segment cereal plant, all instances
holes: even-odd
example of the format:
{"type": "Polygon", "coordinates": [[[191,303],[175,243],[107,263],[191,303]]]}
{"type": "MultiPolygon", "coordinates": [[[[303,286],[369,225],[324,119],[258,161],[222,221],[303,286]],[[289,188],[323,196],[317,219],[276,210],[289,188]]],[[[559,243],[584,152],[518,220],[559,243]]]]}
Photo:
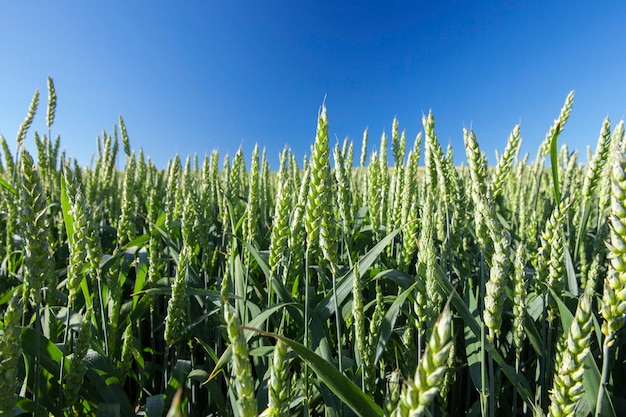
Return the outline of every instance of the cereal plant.
{"type": "Polygon", "coordinates": [[[437,138],[434,114],[423,115],[423,130],[407,148],[407,134],[396,118],[373,150],[366,128],[356,168],[353,142],[329,143],[332,111],[322,105],[311,130],[317,134],[303,165],[288,147],[279,152],[280,165],[271,173],[265,149],[257,146],[248,158],[241,149],[231,156],[213,152],[203,158],[174,155],[162,169],[131,142],[132,124],[123,120],[96,140],[94,161],[87,167],[76,161],[53,129],[58,116],[55,84],[49,78],[45,133],[30,132],[40,101],[36,92],[14,142],[0,136],[0,336],[0,414],[71,416],[464,416],[626,416],[626,343],[623,324],[626,313],[626,170],[624,124],[601,120],[598,143],[586,164],[562,142],[574,101],[571,93],[532,160],[519,154],[525,126],[517,124],[502,142],[504,152],[491,163],[472,129],[463,131],[468,166],[454,167],[451,147],[444,148],[437,138]],[[33,134],[36,154],[25,148],[25,138],[33,134]]]}

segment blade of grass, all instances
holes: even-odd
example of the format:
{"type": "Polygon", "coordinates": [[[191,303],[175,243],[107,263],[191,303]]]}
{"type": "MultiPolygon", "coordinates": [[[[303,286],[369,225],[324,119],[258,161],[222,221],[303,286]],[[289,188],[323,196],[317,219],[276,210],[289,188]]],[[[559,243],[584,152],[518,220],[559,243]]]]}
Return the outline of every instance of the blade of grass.
{"type": "Polygon", "coordinates": [[[179,359],[176,362],[172,371],[172,375],[168,383],[165,393],[164,399],[166,408],[170,407],[173,399],[178,389],[185,386],[185,382],[190,371],[191,371],[192,367],[191,361],[179,359]]]}
{"type": "Polygon", "coordinates": [[[560,133],[562,129],[562,121],[558,120],[555,125],[553,134],[551,138],[550,147],[550,153],[551,165],[553,180],[553,184],[555,193],[556,205],[560,204],[561,199],[559,183],[558,176],[558,157],[557,140],[560,133]]]}
{"type": "MultiPolygon", "coordinates": [[[[399,233],[401,229],[396,229],[390,233],[385,237],[358,261],[358,269],[361,275],[365,273],[376,260],[386,247],[395,237],[399,233]]],[[[344,302],[346,298],[352,294],[355,266],[351,270],[338,280],[337,287],[337,302],[340,306],[344,302]]],[[[326,295],[318,304],[315,309],[316,313],[322,321],[331,317],[335,312],[334,296],[332,292],[326,295]]]]}
{"type": "MultiPolygon", "coordinates": [[[[228,346],[219,359],[215,355],[212,350],[203,342],[201,344],[207,352],[212,352],[211,357],[216,364],[213,370],[207,379],[203,384],[205,384],[209,382],[218,375],[222,368],[229,363],[232,355],[232,349],[230,345],[228,346]]],[[[287,306],[296,306],[300,304],[294,302],[292,303],[285,303],[273,305],[259,314],[246,325],[252,329],[262,327],[266,319],[276,312],[287,306]]],[[[246,341],[249,341],[256,331],[245,331],[244,333],[246,341]]]]}
{"type": "MultiPolygon", "coordinates": [[[[242,242],[251,255],[252,255],[263,272],[265,276],[267,281],[270,282],[271,272],[268,264],[266,259],[262,256],[258,250],[248,242],[242,242]]],[[[271,279],[273,290],[276,293],[280,300],[286,303],[294,303],[295,301],[291,294],[279,279],[271,279]]]]}
{"type": "Polygon", "coordinates": [[[87,389],[95,396],[100,398],[99,404],[115,404],[120,407],[119,412],[121,416],[130,417],[135,415],[131,404],[119,381],[116,376],[116,371],[107,358],[103,357],[100,353],[93,350],[89,350],[85,358],[87,369],[85,377],[88,382],[87,389]]]}
{"type": "Polygon", "coordinates": [[[1,177],[0,178],[0,185],[6,189],[8,191],[17,197],[18,195],[17,190],[12,186],[5,180],[1,177]]]}
{"type": "MultiPolygon", "coordinates": [[[[133,289],[134,295],[143,289],[147,279],[148,265],[145,256],[138,256],[137,258],[139,262],[138,263],[135,268],[136,272],[136,276],[133,289]]],[[[139,296],[133,296],[133,308],[135,308],[139,300],[139,296]]]]}
{"type": "Polygon", "coordinates": [[[576,275],[571,255],[569,249],[568,245],[563,241],[564,249],[563,251],[564,255],[564,259],[569,291],[575,296],[577,296],[579,291],[576,275]]]}
{"type": "Polygon", "coordinates": [[[256,332],[261,335],[275,338],[281,340],[289,346],[302,360],[306,362],[324,384],[340,399],[358,415],[364,417],[379,417],[383,415],[382,409],[353,382],[341,373],[333,366],[314,352],[297,342],[286,337],[271,333],[264,332],[260,330],[244,327],[244,329],[256,332]]]}
{"type": "Polygon", "coordinates": [[[380,326],[378,334],[378,338],[374,363],[378,363],[383,354],[388,341],[400,311],[407,298],[413,291],[417,283],[414,284],[397,296],[387,311],[380,326]]]}
{"type": "MultiPolygon", "coordinates": [[[[454,289],[442,270],[437,265],[434,275],[439,287],[442,296],[447,297],[451,294],[451,302],[457,312],[463,320],[465,325],[469,327],[476,337],[480,341],[482,324],[480,319],[475,318],[465,302],[454,289]]],[[[498,365],[508,379],[513,383],[517,380],[519,384],[519,393],[522,398],[531,409],[535,411],[535,405],[528,380],[522,375],[517,374],[514,367],[506,363],[499,351],[493,349],[492,353],[493,359],[498,365]]]]}
{"type": "Polygon", "coordinates": [[[70,205],[65,183],[64,179],[63,181],[60,181],[61,187],[61,204],[62,214],[66,230],[68,241],[71,247],[74,240],[74,224],[73,219],[70,213],[70,205]]]}
{"type": "MultiPolygon", "coordinates": [[[[481,340],[472,330],[469,324],[465,323],[464,328],[465,348],[467,359],[467,364],[469,368],[470,376],[476,390],[480,392],[481,386],[481,364],[483,357],[481,354],[481,340]]],[[[466,291],[467,304],[471,313],[475,320],[480,320],[480,315],[477,300],[470,288],[468,287],[466,291]]]]}

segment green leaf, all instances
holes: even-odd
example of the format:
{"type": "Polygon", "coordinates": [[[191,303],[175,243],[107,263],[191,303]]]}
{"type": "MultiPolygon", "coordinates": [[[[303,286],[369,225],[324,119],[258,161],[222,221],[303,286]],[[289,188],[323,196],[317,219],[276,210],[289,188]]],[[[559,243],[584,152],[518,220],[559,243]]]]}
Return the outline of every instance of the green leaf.
{"type": "MultiPolygon", "coordinates": [[[[366,272],[388,245],[395,237],[399,233],[401,229],[395,229],[384,238],[357,262],[360,275],[366,272]]],[[[351,296],[356,265],[350,271],[337,281],[337,305],[341,305],[349,295],[351,296]]],[[[335,312],[335,307],[334,292],[329,292],[319,303],[315,309],[316,313],[322,321],[331,317],[335,312]]]]}
{"type": "Polygon", "coordinates": [[[148,417],[159,417],[163,416],[165,409],[165,402],[163,394],[156,395],[150,396],[146,398],[146,413],[148,417]]]}
{"type": "Polygon", "coordinates": [[[216,363],[216,364],[210,375],[208,377],[203,383],[203,385],[208,383],[212,381],[230,361],[232,356],[232,345],[229,345],[224,351],[217,361],[214,357],[213,359],[216,363]]]}
{"type": "Polygon", "coordinates": [[[90,394],[97,398],[101,398],[98,404],[98,411],[102,408],[104,404],[116,404],[119,408],[119,415],[127,417],[135,416],[133,408],[116,375],[116,371],[107,358],[103,357],[100,353],[89,349],[85,358],[87,369],[85,376],[85,381],[88,381],[88,385],[83,387],[89,390],[90,394]]]}
{"type": "MultiPolygon", "coordinates": [[[[543,357],[543,347],[539,333],[534,323],[534,322],[540,315],[543,310],[542,300],[539,297],[531,298],[531,294],[527,294],[527,307],[524,313],[524,321],[523,323],[526,336],[538,357],[543,357]],[[538,309],[536,317],[531,314],[533,308],[538,309]]],[[[507,296],[511,303],[513,303],[514,297],[513,289],[510,286],[506,287],[507,296]]]]}
{"type": "MultiPolygon", "coordinates": [[[[270,316],[274,313],[288,306],[300,306],[300,304],[295,302],[289,303],[282,303],[273,305],[267,308],[257,315],[251,320],[247,324],[247,326],[255,328],[261,327],[270,316]]],[[[246,334],[246,340],[250,340],[250,335],[246,334]]]]}
{"type": "MultiPolygon", "coordinates": [[[[464,322],[479,340],[481,336],[481,328],[483,324],[480,318],[475,318],[465,302],[455,290],[443,271],[437,265],[434,276],[440,288],[440,292],[442,296],[451,298],[451,303],[464,322]]],[[[518,383],[518,391],[521,397],[533,411],[535,408],[534,401],[531,389],[527,379],[522,375],[518,375],[513,366],[508,365],[498,350],[491,350],[493,358],[505,375],[512,383],[518,383]]]]}
{"type": "MultiPolygon", "coordinates": [[[[465,322],[464,329],[465,348],[467,359],[467,364],[469,368],[470,376],[476,390],[480,392],[482,388],[481,375],[481,364],[483,360],[481,338],[475,334],[467,322],[465,322]]],[[[466,297],[468,300],[468,306],[474,320],[480,320],[477,300],[470,288],[468,288],[466,297]]]]}
{"type": "Polygon", "coordinates": [[[309,324],[310,334],[310,346],[322,359],[331,364],[336,362],[333,355],[335,351],[331,347],[329,339],[331,329],[327,326],[324,325],[314,311],[311,315],[309,324]]]}
{"type": "MultiPolygon", "coordinates": [[[[133,294],[136,294],[143,289],[146,282],[148,267],[147,263],[145,261],[144,257],[138,257],[140,263],[135,267],[136,272],[136,276],[133,290],[133,294]]],[[[133,308],[135,308],[140,298],[136,295],[133,298],[133,308]]]]}
{"type": "MultiPolygon", "coordinates": [[[[196,337],[195,339],[206,352],[213,361],[213,362],[217,363],[219,359],[212,348],[203,340],[196,337]]],[[[207,379],[208,379],[210,375],[207,375],[207,379]]]]}
{"type": "Polygon", "coordinates": [[[209,377],[209,373],[203,369],[194,369],[193,371],[189,372],[189,375],[187,375],[187,378],[197,382],[204,382],[209,377]]]}
{"type": "Polygon", "coordinates": [[[571,295],[577,296],[579,290],[574,267],[571,255],[567,244],[563,241],[564,249],[564,255],[565,269],[568,281],[568,285],[569,291],[573,294],[571,295]]]}
{"type": "MultiPolygon", "coordinates": [[[[85,358],[87,368],[84,385],[81,391],[84,398],[99,404],[106,403],[119,404],[121,416],[129,417],[134,416],[132,407],[127,397],[115,376],[115,371],[108,361],[97,352],[89,350],[85,358]]],[[[42,367],[54,377],[49,382],[48,392],[53,393],[59,390],[58,382],[61,360],[63,356],[61,350],[43,335],[37,335],[34,329],[23,327],[21,333],[21,339],[23,352],[32,357],[37,357],[42,367]],[[37,352],[37,344],[40,348],[37,352]]],[[[70,360],[64,360],[64,374],[68,374],[70,370],[70,360]]]]}
{"type": "Polygon", "coordinates": [[[592,206],[589,201],[585,199],[583,213],[582,218],[580,222],[579,227],[576,238],[576,242],[574,250],[574,258],[577,258],[582,243],[585,235],[587,231],[587,227],[591,212],[592,206]]]}
{"type": "Polygon", "coordinates": [[[120,404],[112,403],[100,403],[97,408],[96,417],[120,417],[121,415],[120,404]]]}
{"type": "MultiPolygon", "coordinates": [[[[220,295],[219,291],[209,290],[198,288],[189,287],[185,289],[185,294],[188,296],[196,296],[207,297],[211,301],[218,304],[220,300],[220,295]]],[[[171,295],[172,291],[171,287],[167,287],[157,287],[151,288],[144,290],[131,294],[133,296],[144,294],[152,296],[163,295],[171,295]]]]}
{"type": "Polygon", "coordinates": [[[123,246],[122,245],[121,250],[126,250],[133,247],[140,247],[142,246],[150,240],[150,233],[146,233],[142,235],[138,237],[137,237],[123,246]]]}
{"type": "MultiPolygon", "coordinates": [[[[263,326],[262,325],[269,316],[287,306],[300,305],[294,302],[290,303],[276,304],[264,310],[247,323],[247,326],[251,329],[251,331],[244,327],[244,336],[247,343],[256,332],[254,328],[263,326]]],[[[210,355],[213,360],[216,364],[211,373],[205,381],[204,384],[209,382],[218,375],[222,368],[229,363],[232,356],[232,349],[230,344],[222,354],[222,356],[218,359],[212,349],[205,343],[197,339],[196,339],[210,355]]]]}
{"type": "MultiPolygon", "coordinates": [[[[29,399],[23,398],[19,398],[16,403],[16,407],[20,410],[26,411],[34,414],[36,409],[35,402],[29,399]]],[[[46,409],[46,408],[39,404],[38,415],[45,415],[51,411],[46,409]]]]}
{"type": "MultiPolygon", "coordinates": [[[[65,180],[63,178],[60,182],[61,186],[61,209],[69,244],[72,245],[74,240],[74,225],[73,218],[70,212],[70,204],[66,188],[65,180]]],[[[82,291],[85,298],[85,305],[91,305],[92,296],[90,292],[88,283],[86,279],[82,279],[80,285],[82,291]]]]}
{"type": "Polygon", "coordinates": [[[176,393],[178,389],[185,386],[185,381],[188,375],[192,368],[191,362],[188,360],[184,360],[178,359],[172,371],[172,376],[168,382],[168,385],[165,392],[165,406],[169,409],[176,393]]]}
{"type": "Polygon", "coordinates": [[[378,332],[378,338],[374,363],[378,363],[384,352],[386,346],[400,311],[406,299],[413,291],[416,284],[415,282],[414,284],[397,296],[385,315],[378,332]]]}
{"type": "Polygon", "coordinates": [[[555,193],[555,197],[557,205],[560,204],[561,199],[559,183],[558,176],[558,157],[557,140],[562,128],[563,121],[559,120],[558,119],[554,127],[554,132],[551,138],[550,147],[550,154],[553,182],[555,193]]]}
{"type": "Polygon", "coordinates": [[[319,378],[330,390],[359,416],[368,417],[379,417],[383,415],[383,411],[372,399],[360,390],[358,386],[320,356],[303,345],[291,339],[272,333],[264,332],[257,329],[246,328],[244,329],[254,331],[264,336],[268,336],[281,340],[289,346],[302,360],[306,362],[319,378]]]}
{"type": "MultiPolygon", "coordinates": [[[[37,356],[39,360],[40,365],[55,377],[55,384],[57,380],[58,382],[61,359],[63,355],[60,349],[47,338],[40,334],[38,336],[34,329],[27,327],[22,327],[21,332],[22,351],[33,358],[37,356]],[[39,351],[35,350],[38,343],[39,345],[39,351]],[[37,342],[37,338],[40,340],[37,342]]],[[[70,371],[69,361],[64,361],[64,375],[70,371]]]]}
{"type": "Polygon", "coordinates": [[[74,240],[74,228],[73,219],[70,213],[70,204],[66,188],[65,180],[61,180],[61,206],[63,218],[65,225],[67,235],[69,244],[72,245],[74,240]]]}
{"type": "Polygon", "coordinates": [[[415,277],[409,275],[402,271],[395,269],[390,269],[379,272],[373,279],[375,281],[381,278],[389,279],[397,284],[401,288],[406,289],[413,285],[415,281],[415,277]]]}
{"type": "Polygon", "coordinates": [[[3,187],[8,191],[17,197],[18,197],[18,194],[16,189],[12,186],[5,180],[1,177],[0,178],[0,185],[3,187]]]}
{"type": "MultiPolygon", "coordinates": [[[[253,256],[261,270],[262,270],[266,278],[267,282],[272,282],[272,287],[274,291],[277,295],[280,300],[284,302],[291,303],[295,301],[288,290],[284,286],[281,280],[271,276],[270,268],[266,260],[260,253],[257,249],[248,242],[243,242],[243,243],[251,255],[253,256]]],[[[303,323],[303,319],[301,319],[301,323],[303,323]]]]}

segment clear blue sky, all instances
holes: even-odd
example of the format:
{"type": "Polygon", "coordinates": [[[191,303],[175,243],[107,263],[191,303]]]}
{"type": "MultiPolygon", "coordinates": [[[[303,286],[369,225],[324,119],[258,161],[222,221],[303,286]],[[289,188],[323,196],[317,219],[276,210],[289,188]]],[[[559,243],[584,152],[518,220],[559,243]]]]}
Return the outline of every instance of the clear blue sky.
{"type": "Polygon", "coordinates": [[[232,156],[242,144],[248,162],[255,142],[267,148],[272,168],[277,169],[277,154],[287,143],[301,160],[314,140],[317,112],[326,95],[332,141],[349,136],[354,142],[357,165],[363,129],[370,127],[370,150],[377,147],[382,131],[389,132],[395,115],[411,141],[421,129],[421,114],[432,109],[436,119],[436,131],[443,145],[453,144],[457,163],[465,160],[461,128],[472,124],[482,148],[486,150],[490,163],[495,163],[494,150],[503,150],[510,130],[521,120],[524,150],[533,156],[571,89],[576,91],[574,111],[561,139],[584,158],[586,145],[595,145],[603,117],[609,114],[614,124],[626,115],[626,1],[410,1],[372,2],[350,1],[132,1],[4,1],[0,5],[0,131],[12,146],[35,89],[42,93],[42,104],[33,128],[45,133],[46,76],[54,77],[59,101],[53,135],[60,134],[67,154],[88,165],[96,150],[96,137],[105,129],[110,132],[120,114],[124,117],[134,150],[141,148],[161,167],[177,153],[183,157],[197,153],[201,156],[215,149],[232,156]]]}

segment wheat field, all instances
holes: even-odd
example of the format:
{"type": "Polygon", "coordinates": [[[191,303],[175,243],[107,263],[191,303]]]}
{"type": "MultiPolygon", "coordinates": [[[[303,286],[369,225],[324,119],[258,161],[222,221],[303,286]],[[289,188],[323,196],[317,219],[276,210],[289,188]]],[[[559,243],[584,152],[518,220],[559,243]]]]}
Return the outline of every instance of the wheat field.
{"type": "Polygon", "coordinates": [[[92,166],[82,166],[61,148],[59,136],[53,129],[57,99],[53,81],[49,78],[45,133],[29,132],[40,105],[37,91],[16,138],[16,153],[1,136],[0,181],[0,414],[71,416],[490,416],[626,416],[626,352],[623,326],[626,315],[626,167],[624,123],[601,122],[597,148],[589,150],[586,164],[560,140],[574,102],[571,93],[533,158],[520,154],[521,127],[514,126],[502,154],[490,164],[473,131],[463,131],[467,166],[454,166],[452,149],[438,142],[433,114],[423,116],[423,131],[410,139],[394,119],[392,131],[373,146],[365,130],[356,168],[353,142],[329,143],[327,108],[321,106],[311,153],[300,162],[288,147],[280,153],[280,167],[270,168],[265,151],[257,146],[248,160],[240,149],[235,155],[173,156],[165,169],[158,169],[142,151],[133,149],[122,117],[112,133],[102,132],[92,166]],[[23,142],[31,133],[37,149],[27,150],[23,142]]]}

